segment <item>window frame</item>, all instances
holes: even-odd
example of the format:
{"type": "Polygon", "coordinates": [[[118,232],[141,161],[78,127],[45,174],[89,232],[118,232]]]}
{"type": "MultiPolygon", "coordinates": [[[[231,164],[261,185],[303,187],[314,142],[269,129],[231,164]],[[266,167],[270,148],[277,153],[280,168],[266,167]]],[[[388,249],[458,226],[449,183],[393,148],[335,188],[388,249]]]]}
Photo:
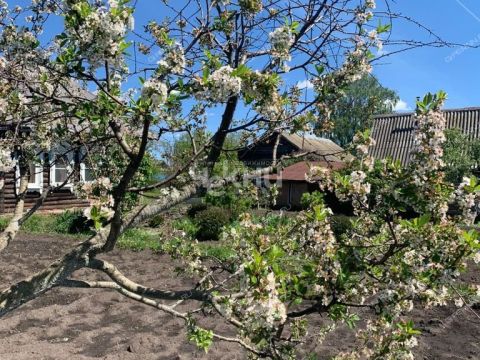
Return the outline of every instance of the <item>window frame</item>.
{"type": "MultiPolygon", "coordinates": [[[[56,151],[49,151],[50,173],[50,177],[49,182],[52,187],[57,187],[63,184],[63,182],[56,182],[56,172],[57,168],[56,163],[57,159],[55,158],[60,155],[66,157],[67,167],[66,165],[67,176],[71,176],[71,171],[72,173],[75,165],[74,158],[72,154],[63,154],[56,151]]],[[[73,182],[71,178],[60,188],[71,190],[73,189],[73,182]]]]}
{"type": "MultiPolygon", "coordinates": [[[[27,192],[38,192],[41,194],[43,190],[43,182],[44,168],[42,164],[42,154],[39,155],[40,163],[34,162],[35,174],[35,182],[33,183],[30,182],[30,178],[29,176],[27,187],[27,192]]],[[[20,168],[18,164],[15,167],[15,172],[16,184],[15,189],[18,196],[18,192],[20,185],[20,168]]]]}
{"type": "Polygon", "coordinates": [[[80,165],[80,181],[84,183],[88,183],[94,181],[92,180],[86,180],[86,171],[87,167],[85,163],[83,162],[81,162],[80,165]]]}

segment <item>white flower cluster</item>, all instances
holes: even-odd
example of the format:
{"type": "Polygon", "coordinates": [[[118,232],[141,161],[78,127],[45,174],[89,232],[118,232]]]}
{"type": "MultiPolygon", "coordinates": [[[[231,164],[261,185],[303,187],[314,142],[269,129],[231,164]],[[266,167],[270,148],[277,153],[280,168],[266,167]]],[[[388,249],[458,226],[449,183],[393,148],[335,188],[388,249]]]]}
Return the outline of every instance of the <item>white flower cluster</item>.
{"type": "Polygon", "coordinates": [[[12,170],[16,165],[16,160],[13,159],[11,151],[6,149],[0,149],[0,172],[8,172],[12,170]]]}
{"type": "Polygon", "coordinates": [[[74,39],[76,44],[90,63],[92,67],[97,67],[103,64],[105,60],[109,60],[115,64],[120,65],[122,61],[122,45],[128,30],[133,28],[133,18],[130,13],[128,8],[119,8],[117,1],[110,1],[110,9],[102,7],[96,9],[92,7],[91,11],[76,29],[66,25],[66,31],[69,36],[74,39]]]}
{"type": "Polygon", "coordinates": [[[376,4],[375,0],[366,0],[365,3],[365,7],[372,9],[375,9],[376,8],[376,4]]]}
{"type": "Polygon", "coordinates": [[[258,71],[250,72],[248,79],[242,82],[242,86],[243,94],[246,99],[255,99],[253,106],[256,112],[270,121],[278,121],[284,111],[284,103],[282,98],[278,91],[277,86],[271,80],[271,74],[263,74],[258,71]]]}
{"type": "Polygon", "coordinates": [[[90,202],[90,206],[84,210],[84,214],[88,219],[92,219],[92,208],[97,208],[104,218],[109,219],[113,216],[113,212],[112,208],[113,204],[113,197],[111,196],[112,184],[109,178],[105,177],[100,177],[92,181],[81,183],[77,190],[78,195],[83,198],[88,200],[90,202]]]}
{"type": "Polygon", "coordinates": [[[363,157],[368,155],[369,153],[369,149],[374,146],[375,146],[376,142],[373,138],[369,137],[366,138],[360,134],[356,134],[353,139],[352,143],[355,145],[355,149],[357,153],[357,156],[363,157]]]}
{"type": "Polygon", "coordinates": [[[158,62],[159,69],[161,73],[167,73],[176,74],[180,75],[183,74],[186,62],[185,61],[184,51],[183,47],[179,44],[175,44],[175,45],[167,47],[164,52],[164,58],[158,62]]]}
{"type": "Polygon", "coordinates": [[[444,133],[446,121],[443,115],[440,111],[432,111],[427,114],[417,115],[415,119],[418,125],[414,138],[414,142],[413,159],[417,166],[418,183],[421,183],[426,180],[426,176],[433,171],[439,171],[444,165],[442,158],[443,156],[443,145],[446,139],[444,133]]]}
{"type": "Polygon", "coordinates": [[[241,9],[252,15],[261,11],[263,8],[262,0],[239,0],[239,5],[241,9]]]}
{"type": "Polygon", "coordinates": [[[383,46],[383,42],[382,41],[379,37],[378,31],[374,29],[369,32],[368,35],[369,40],[371,41],[378,50],[382,50],[383,46]]]}
{"type": "Polygon", "coordinates": [[[270,329],[286,322],[287,316],[286,306],[278,297],[278,292],[276,288],[276,282],[274,273],[270,272],[265,278],[261,279],[261,283],[260,285],[265,295],[258,299],[253,298],[255,297],[247,297],[246,302],[248,306],[245,311],[248,326],[253,329],[264,328],[270,329]]]}
{"type": "Polygon", "coordinates": [[[462,213],[462,219],[466,225],[473,225],[477,216],[477,211],[476,207],[480,201],[480,192],[473,189],[470,189],[471,179],[467,177],[464,177],[462,183],[460,183],[454,194],[454,199],[462,213]]]}
{"type": "Polygon", "coordinates": [[[277,121],[280,117],[283,112],[284,108],[282,99],[280,95],[276,91],[272,93],[267,101],[263,101],[255,106],[255,111],[261,115],[265,118],[270,121],[277,121]]]}
{"type": "Polygon", "coordinates": [[[152,78],[145,81],[143,85],[142,92],[142,96],[143,98],[151,100],[153,106],[157,111],[165,103],[168,97],[168,88],[166,84],[156,78],[152,78]]]}
{"type": "Polygon", "coordinates": [[[269,34],[269,38],[271,46],[271,53],[272,57],[283,63],[283,62],[291,60],[290,49],[294,41],[294,37],[290,28],[286,26],[284,26],[276,29],[269,34]]]}
{"type": "Polygon", "coordinates": [[[231,97],[240,94],[242,87],[242,78],[232,75],[233,69],[227,65],[216,70],[208,77],[207,84],[200,83],[203,89],[194,95],[199,99],[209,100],[218,103],[226,102],[231,97]]]}
{"type": "Polygon", "coordinates": [[[371,11],[363,11],[361,10],[357,12],[356,16],[356,20],[358,24],[362,25],[369,21],[372,18],[373,14],[371,11]]]}

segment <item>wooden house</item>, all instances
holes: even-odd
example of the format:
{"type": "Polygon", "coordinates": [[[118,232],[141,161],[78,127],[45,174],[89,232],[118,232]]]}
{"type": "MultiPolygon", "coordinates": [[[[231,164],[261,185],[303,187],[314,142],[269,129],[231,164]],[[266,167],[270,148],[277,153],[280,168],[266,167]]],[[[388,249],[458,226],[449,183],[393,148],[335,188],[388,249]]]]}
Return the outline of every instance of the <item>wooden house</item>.
{"type": "MultiPolygon", "coordinates": [[[[33,162],[29,164],[30,170],[30,175],[25,203],[25,208],[27,209],[33,206],[48,186],[59,187],[58,189],[54,189],[47,197],[39,211],[50,211],[85,208],[89,205],[86,201],[78,198],[74,193],[73,184],[73,180],[89,181],[92,180],[92,174],[86,165],[80,161],[81,156],[79,152],[64,154],[58,149],[45,153],[41,153],[37,162],[33,162]]],[[[0,173],[0,180],[4,180],[4,185],[2,190],[0,190],[0,214],[13,212],[15,206],[19,190],[19,170],[17,165],[15,169],[9,172],[0,173]]]]}
{"type": "Polygon", "coordinates": [[[278,140],[277,157],[279,159],[286,155],[294,155],[307,154],[296,162],[284,168],[277,174],[272,174],[262,177],[260,184],[263,182],[263,186],[268,186],[274,182],[279,188],[279,193],[276,203],[278,208],[293,209],[297,209],[301,208],[301,200],[304,193],[320,190],[317,184],[306,182],[306,176],[309,170],[310,166],[322,166],[333,170],[337,170],[342,168],[349,157],[342,148],[329,139],[320,138],[312,136],[302,136],[294,134],[282,134],[276,133],[271,136],[253,145],[240,150],[238,154],[239,159],[245,163],[248,167],[258,168],[269,167],[272,163],[275,146],[278,140]]]}
{"type": "Polygon", "coordinates": [[[238,156],[239,160],[249,167],[258,168],[267,167],[271,165],[273,160],[275,144],[278,142],[277,153],[277,160],[286,155],[304,154],[308,154],[305,158],[314,161],[323,161],[329,163],[342,163],[348,155],[345,154],[345,150],[333,142],[332,140],[308,135],[302,136],[295,134],[281,133],[275,133],[270,136],[258,142],[244,148],[238,152],[238,156]]]}

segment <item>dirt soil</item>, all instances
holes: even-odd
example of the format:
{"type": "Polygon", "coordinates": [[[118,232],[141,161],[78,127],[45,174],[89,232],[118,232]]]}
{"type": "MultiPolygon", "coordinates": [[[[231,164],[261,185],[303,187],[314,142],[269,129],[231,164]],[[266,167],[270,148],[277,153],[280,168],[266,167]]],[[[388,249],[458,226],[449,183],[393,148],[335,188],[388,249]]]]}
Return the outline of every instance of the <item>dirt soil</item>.
{"type": "MultiPolygon", "coordinates": [[[[207,355],[187,341],[182,321],[129,299],[113,291],[98,289],[93,290],[56,288],[0,319],[0,360],[46,359],[95,359],[122,360],[139,359],[143,360],[178,359],[244,359],[247,355],[234,344],[215,342],[207,355]]],[[[443,307],[414,313],[417,326],[423,331],[416,353],[416,359],[441,360],[480,359],[480,320],[467,308],[443,307]]],[[[5,287],[41,269],[73,245],[76,241],[42,235],[20,235],[0,257],[0,285],[5,287]]],[[[128,276],[138,282],[159,288],[185,289],[192,286],[192,281],[183,277],[172,275],[176,265],[168,257],[147,251],[142,252],[116,251],[103,257],[114,263],[128,276]]],[[[348,348],[347,339],[351,337],[347,330],[341,328],[336,335],[327,339],[326,343],[320,348],[310,344],[319,359],[327,359],[335,350],[348,348]]],[[[206,318],[202,324],[228,336],[233,334],[230,328],[215,318],[206,318]]],[[[98,275],[82,270],[75,277],[81,279],[99,279],[98,275]]],[[[480,285],[480,270],[468,274],[469,280],[480,285]]]]}

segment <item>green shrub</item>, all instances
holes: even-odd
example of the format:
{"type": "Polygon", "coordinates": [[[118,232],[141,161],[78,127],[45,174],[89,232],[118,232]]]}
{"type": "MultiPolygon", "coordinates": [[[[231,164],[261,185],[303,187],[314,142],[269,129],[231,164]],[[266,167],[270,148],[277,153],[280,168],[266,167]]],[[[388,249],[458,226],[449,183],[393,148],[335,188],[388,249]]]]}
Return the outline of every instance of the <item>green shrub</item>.
{"type": "Polygon", "coordinates": [[[195,222],[198,228],[196,236],[198,240],[219,240],[222,230],[224,226],[229,224],[231,220],[230,214],[228,210],[218,207],[210,207],[198,213],[195,217],[195,222]]]}
{"type": "Polygon", "coordinates": [[[196,237],[198,229],[198,228],[195,222],[191,219],[187,217],[183,218],[181,218],[176,220],[173,222],[172,227],[177,230],[183,231],[190,237],[196,237]]]}
{"type": "Polygon", "coordinates": [[[256,202],[256,197],[254,193],[255,187],[250,187],[240,188],[232,185],[224,188],[220,191],[208,192],[205,198],[205,203],[210,206],[219,207],[227,210],[235,220],[241,214],[248,211],[256,202]]]}
{"type": "Polygon", "coordinates": [[[197,202],[199,203],[192,204],[190,208],[188,209],[187,213],[188,217],[193,218],[191,219],[195,218],[196,214],[201,211],[203,211],[207,209],[207,204],[206,204],[203,202],[197,202]]]}
{"type": "Polygon", "coordinates": [[[352,220],[355,220],[355,218],[344,215],[333,215],[330,220],[331,228],[333,232],[337,238],[345,234],[348,236],[351,231],[353,228],[352,220]]]}
{"type": "Polygon", "coordinates": [[[158,214],[149,219],[148,223],[148,227],[153,228],[158,228],[164,224],[165,220],[163,215],[162,214],[158,214]]]}
{"type": "Polygon", "coordinates": [[[273,214],[268,214],[264,216],[261,220],[261,221],[267,229],[268,232],[275,232],[275,229],[277,229],[281,226],[285,226],[293,222],[293,220],[287,216],[283,215],[274,214],[272,213],[273,214]]]}
{"type": "Polygon", "coordinates": [[[81,211],[70,211],[68,210],[56,216],[55,217],[54,225],[52,230],[57,233],[64,234],[86,234],[91,233],[91,229],[93,225],[92,221],[86,218],[81,211]]]}
{"type": "Polygon", "coordinates": [[[0,232],[4,231],[8,225],[9,219],[9,218],[4,217],[0,217],[0,232]]]}

